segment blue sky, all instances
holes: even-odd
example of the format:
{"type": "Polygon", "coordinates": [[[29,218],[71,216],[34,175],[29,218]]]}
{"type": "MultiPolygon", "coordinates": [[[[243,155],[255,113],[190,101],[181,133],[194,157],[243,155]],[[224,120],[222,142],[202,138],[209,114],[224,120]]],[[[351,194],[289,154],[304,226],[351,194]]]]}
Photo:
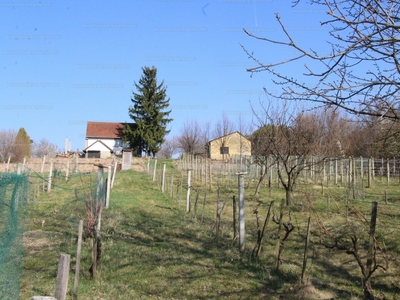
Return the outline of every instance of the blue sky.
{"type": "MultiPolygon", "coordinates": [[[[171,117],[175,120],[169,125],[170,137],[178,135],[185,120],[195,119],[201,123],[210,122],[214,125],[224,114],[233,122],[237,122],[240,116],[250,123],[252,119],[250,105],[264,99],[262,88],[275,89],[267,73],[257,73],[251,77],[246,68],[255,66],[242,49],[241,44],[263,61],[267,63],[288,57],[291,53],[283,48],[273,47],[249,37],[241,29],[245,28],[259,35],[274,38],[283,37],[274,15],[278,11],[290,31],[302,45],[309,46],[319,51],[325,46],[324,38],[329,33],[318,25],[324,14],[319,7],[308,6],[305,0],[292,9],[291,1],[255,0],[209,0],[199,1],[181,0],[97,1],[0,2],[0,88],[0,130],[24,128],[35,142],[44,137],[64,151],[65,138],[70,139],[72,150],[84,149],[86,125],[87,121],[129,122],[128,110],[135,81],[139,81],[143,66],[155,66],[158,70],[158,80],[164,80],[170,100],[171,117]]],[[[288,66],[295,76],[298,70],[295,66],[288,66]]]]}

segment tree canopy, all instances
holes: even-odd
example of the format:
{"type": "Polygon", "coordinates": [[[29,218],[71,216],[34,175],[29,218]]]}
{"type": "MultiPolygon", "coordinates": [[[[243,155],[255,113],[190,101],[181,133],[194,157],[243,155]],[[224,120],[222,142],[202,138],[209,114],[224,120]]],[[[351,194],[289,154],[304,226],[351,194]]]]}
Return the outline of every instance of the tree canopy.
{"type": "Polygon", "coordinates": [[[169,132],[166,125],[173,120],[168,117],[171,111],[167,110],[169,106],[169,98],[167,98],[166,90],[163,80],[159,85],[157,82],[157,69],[154,67],[142,67],[143,74],[138,83],[134,83],[137,92],[132,92],[133,97],[131,99],[133,106],[129,108],[129,116],[136,122],[134,127],[126,125],[123,131],[126,140],[130,143],[130,147],[134,149],[135,154],[141,156],[143,152],[148,156],[154,156],[160,149],[165,137],[169,132]]]}
{"type": "MultiPolygon", "coordinates": [[[[301,46],[299,42],[286,26],[278,12],[275,17],[282,32],[282,39],[272,39],[268,37],[258,36],[245,29],[247,35],[267,43],[271,47],[277,46],[291,49],[288,57],[266,64],[251,51],[242,46],[250,58],[257,63],[257,67],[246,69],[251,73],[263,71],[270,73],[274,83],[282,87],[280,91],[272,92],[276,88],[266,90],[269,95],[278,99],[307,101],[312,103],[316,106],[338,107],[356,115],[377,117],[388,120],[400,120],[400,101],[399,97],[400,87],[400,62],[399,58],[400,44],[400,5],[399,1],[335,0],[309,0],[310,5],[321,5],[326,12],[327,18],[319,23],[328,33],[324,41],[330,49],[327,53],[301,46]],[[293,77],[292,69],[287,72],[282,69],[282,65],[290,65],[299,61],[304,62],[303,77],[293,77]]],[[[299,0],[291,2],[297,5],[299,0]]]]}
{"type": "Polygon", "coordinates": [[[32,142],[29,136],[24,128],[20,128],[15,138],[14,151],[13,150],[14,156],[13,161],[18,162],[22,162],[24,158],[29,158],[31,155],[31,144],[32,142]]]}

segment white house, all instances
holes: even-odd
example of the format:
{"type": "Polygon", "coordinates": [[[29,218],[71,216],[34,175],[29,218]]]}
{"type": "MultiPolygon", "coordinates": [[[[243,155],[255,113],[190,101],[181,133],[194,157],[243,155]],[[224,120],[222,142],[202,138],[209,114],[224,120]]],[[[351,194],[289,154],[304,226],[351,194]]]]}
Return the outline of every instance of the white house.
{"type": "Polygon", "coordinates": [[[123,148],[127,147],[128,145],[122,141],[123,134],[123,130],[125,123],[109,122],[87,122],[85,148],[83,151],[87,158],[106,158],[110,157],[114,154],[116,155],[120,155],[123,148]]]}

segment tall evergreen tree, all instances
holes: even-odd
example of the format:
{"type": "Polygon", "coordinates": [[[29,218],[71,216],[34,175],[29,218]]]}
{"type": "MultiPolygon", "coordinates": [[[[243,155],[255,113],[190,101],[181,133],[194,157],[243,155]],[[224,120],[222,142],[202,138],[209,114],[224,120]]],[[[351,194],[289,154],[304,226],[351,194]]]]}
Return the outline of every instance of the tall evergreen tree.
{"type": "Polygon", "coordinates": [[[166,88],[163,81],[157,85],[157,69],[154,67],[142,67],[143,74],[137,85],[136,81],[134,84],[138,92],[132,92],[133,96],[131,99],[133,106],[129,108],[129,115],[135,122],[134,126],[125,125],[123,132],[126,140],[129,141],[130,145],[134,150],[135,154],[140,156],[144,151],[146,156],[155,155],[160,149],[165,137],[169,132],[166,128],[168,123],[173,120],[168,117],[171,111],[167,110],[169,105],[169,99],[166,94],[166,88]]]}
{"type": "Polygon", "coordinates": [[[24,128],[20,128],[16,136],[14,146],[14,156],[13,160],[17,162],[22,162],[24,158],[24,157],[29,158],[31,155],[31,144],[32,142],[29,136],[24,128]]]}

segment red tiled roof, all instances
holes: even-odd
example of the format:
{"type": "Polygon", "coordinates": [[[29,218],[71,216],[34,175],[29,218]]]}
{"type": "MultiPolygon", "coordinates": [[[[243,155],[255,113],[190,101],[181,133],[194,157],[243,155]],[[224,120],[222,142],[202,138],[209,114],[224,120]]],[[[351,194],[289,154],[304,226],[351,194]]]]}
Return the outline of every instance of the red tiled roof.
{"type": "Polygon", "coordinates": [[[124,123],[114,122],[88,122],[87,124],[86,137],[89,138],[122,138],[122,131],[124,127],[124,123]]]}

